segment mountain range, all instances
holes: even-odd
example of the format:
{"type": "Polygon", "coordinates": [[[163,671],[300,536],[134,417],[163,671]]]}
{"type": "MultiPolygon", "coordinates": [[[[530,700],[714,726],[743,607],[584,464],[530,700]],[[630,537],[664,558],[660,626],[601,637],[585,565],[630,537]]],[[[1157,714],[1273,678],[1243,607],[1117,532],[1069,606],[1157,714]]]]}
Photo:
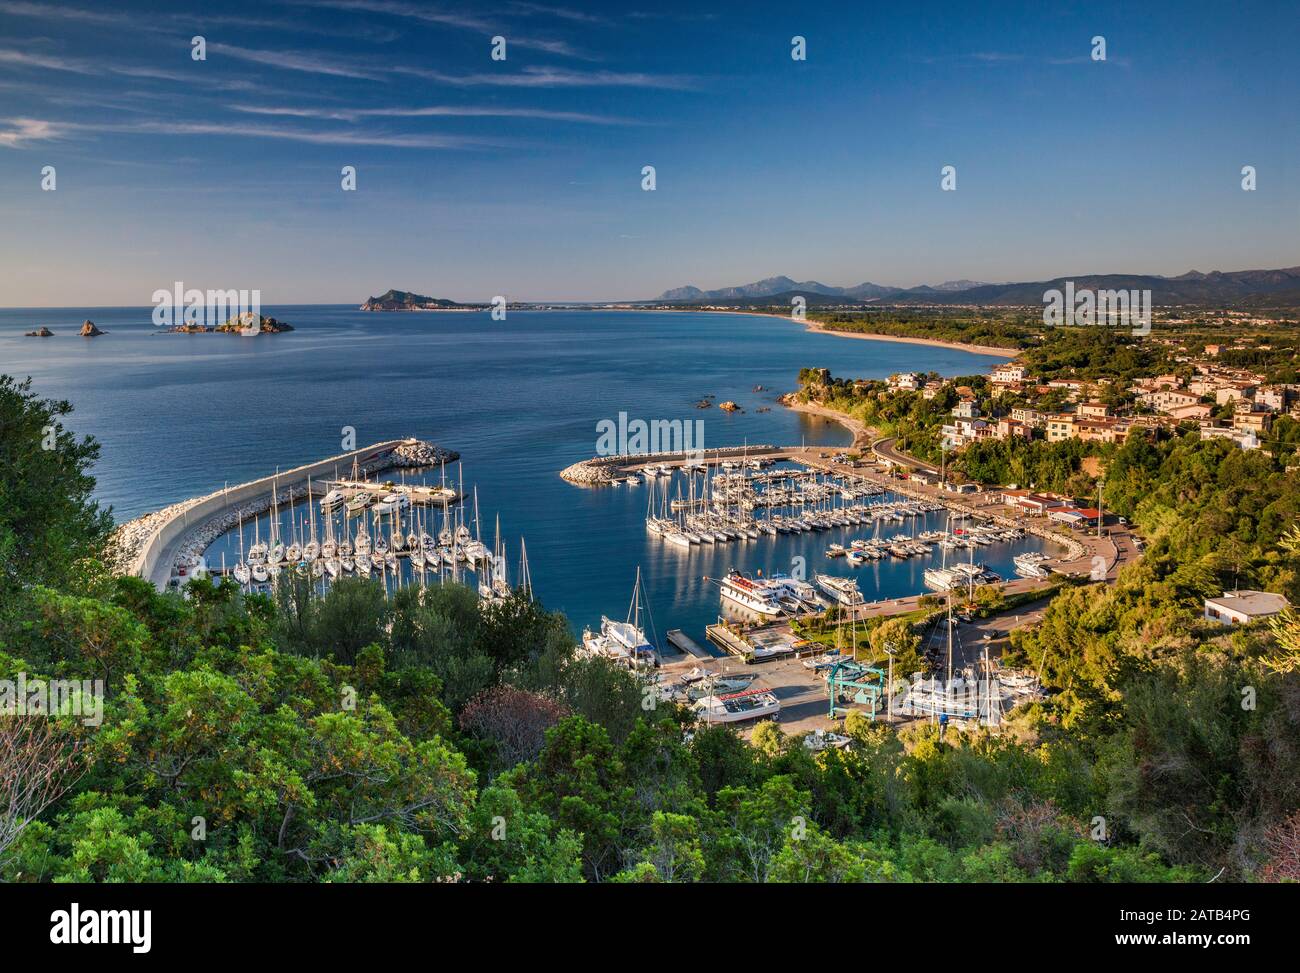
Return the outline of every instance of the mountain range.
{"type": "Polygon", "coordinates": [[[1089,274],[1043,281],[993,284],[967,280],[948,281],[941,284],[904,288],[866,282],[848,287],[829,285],[813,280],[799,282],[785,276],[771,277],[743,285],[707,290],[688,285],[663,292],[654,302],[689,304],[727,302],[748,305],[803,295],[811,306],[837,303],[1024,305],[1042,304],[1046,290],[1063,290],[1067,281],[1073,281],[1076,290],[1151,290],[1154,304],[1218,304],[1232,302],[1264,303],[1273,301],[1300,302],[1300,266],[1280,269],[1201,273],[1193,270],[1175,277],[1128,274],[1089,274]]]}

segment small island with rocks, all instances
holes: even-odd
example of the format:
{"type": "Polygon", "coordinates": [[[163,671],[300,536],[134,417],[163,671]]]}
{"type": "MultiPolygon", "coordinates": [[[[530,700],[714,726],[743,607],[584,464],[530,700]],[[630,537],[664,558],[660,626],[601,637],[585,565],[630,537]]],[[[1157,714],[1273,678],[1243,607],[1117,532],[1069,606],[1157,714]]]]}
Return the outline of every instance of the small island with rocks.
{"type": "Polygon", "coordinates": [[[255,322],[254,313],[250,311],[238,314],[219,325],[214,326],[197,323],[189,323],[161,328],[162,333],[180,334],[213,333],[235,334],[249,336],[283,333],[295,330],[292,325],[265,315],[258,315],[255,322]]]}
{"type": "Polygon", "coordinates": [[[99,329],[91,320],[86,320],[83,325],[80,331],[80,336],[87,337],[95,337],[103,335],[107,333],[99,329]]]}
{"type": "Polygon", "coordinates": [[[39,329],[25,333],[24,336],[29,337],[50,337],[54,335],[52,331],[43,325],[39,329]]]}

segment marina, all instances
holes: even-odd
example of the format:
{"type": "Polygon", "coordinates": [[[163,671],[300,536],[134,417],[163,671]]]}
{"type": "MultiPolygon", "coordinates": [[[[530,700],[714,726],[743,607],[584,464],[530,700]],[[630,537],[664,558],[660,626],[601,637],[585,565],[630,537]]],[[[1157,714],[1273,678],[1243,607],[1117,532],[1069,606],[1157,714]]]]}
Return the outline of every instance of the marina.
{"type": "MultiPolygon", "coordinates": [[[[507,321],[467,330],[461,316],[368,315],[354,308],[276,307],[268,311],[297,328],[273,344],[158,339],[144,309],[70,309],[76,324],[90,317],[111,333],[111,343],[49,346],[39,356],[18,336],[5,344],[53,395],[72,398],[82,406],[79,428],[104,443],[104,458],[97,468],[101,496],[123,524],[134,523],[159,542],[154,565],[181,552],[202,553],[215,573],[238,562],[241,505],[245,555],[257,536],[269,540],[272,481],[279,467],[279,532],[287,550],[299,533],[300,553],[310,541],[311,522],[302,503],[307,478],[288,475],[308,465],[317,502],[333,481],[351,481],[352,456],[338,453],[340,427],[356,427],[359,444],[398,445],[413,434],[462,452],[467,490],[478,486],[481,543],[491,550],[499,514],[512,584],[518,578],[523,535],[534,586],[545,607],[568,615],[577,642],[584,628],[599,629],[602,616],[622,621],[638,565],[646,602],[663,629],[675,628],[712,650],[704,631],[722,611],[717,580],[734,568],[752,576],[802,573],[811,584],[815,572],[854,574],[868,602],[924,592],[922,558],[874,560],[848,570],[825,558],[826,547],[872,533],[863,525],[771,534],[676,547],[646,530],[648,484],[639,467],[668,467],[655,477],[655,503],[690,498],[680,456],[638,457],[617,487],[578,489],[555,475],[594,451],[593,417],[616,414],[690,416],[702,392],[714,390],[742,405],[741,413],[705,415],[711,476],[747,472],[763,488],[794,469],[827,471],[852,437],[839,423],[782,409],[777,401],[801,367],[830,351],[858,374],[883,376],[912,366],[916,348],[811,334],[769,318],[707,313],[513,312],[507,321]],[[327,383],[333,394],[318,408],[289,410],[275,421],[215,423],[172,393],[221,381],[225,396],[250,401],[272,383],[286,398],[306,400],[327,383]],[[546,402],[544,410],[518,410],[481,393],[481,383],[512,374],[521,401],[546,402]],[[754,355],[733,383],[717,370],[740,335],[754,355]],[[645,359],[646,340],[663,345],[666,357],[645,359]],[[800,443],[764,455],[763,444],[800,443]],[[439,373],[438,394],[429,396],[429,374],[439,373]],[[213,522],[217,509],[229,512],[229,523],[213,522]],[[243,497],[235,484],[256,484],[243,497]]],[[[441,477],[436,466],[366,473],[358,480],[437,486],[441,477]]],[[[988,359],[954,350],[929,349],[935,367],[961,373],[982,368],[988,359]]],[[[939,511],[881,527],[885,536],[942,528],[939,511]]],[[[1004,577],[1012,577],[1014,545],[994,545],[977,558],[1004,577]]],[[[886,492],[852,499],[822,500],[823,506],[878,502],[895,490],[876,470],[852,471],[886,492]]],[[[441,528],[441,503],[401,511],[407,540],[412,510],[435,539],[441,528]]],[[[412,554],[391,549],[408,584],[412,554]]],[[[742,507],[755,521],[790,510],[742,507]]],[[[317,542],[323,544],[325,523],[316,509],[317,542]]]]}

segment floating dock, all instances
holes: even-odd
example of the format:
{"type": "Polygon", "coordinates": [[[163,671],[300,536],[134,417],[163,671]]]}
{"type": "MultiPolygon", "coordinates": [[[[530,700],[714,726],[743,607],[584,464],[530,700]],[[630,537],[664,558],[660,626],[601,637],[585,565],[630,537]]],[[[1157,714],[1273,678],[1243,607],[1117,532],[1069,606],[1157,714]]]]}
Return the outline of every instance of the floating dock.
{"type": "Polygon", "coordinates": [[[666,639],[670,645],[682,652],[703,659],[715,658],[715,655],[697,643],[680,629],[672,629],[667,632],[666,639]]]}

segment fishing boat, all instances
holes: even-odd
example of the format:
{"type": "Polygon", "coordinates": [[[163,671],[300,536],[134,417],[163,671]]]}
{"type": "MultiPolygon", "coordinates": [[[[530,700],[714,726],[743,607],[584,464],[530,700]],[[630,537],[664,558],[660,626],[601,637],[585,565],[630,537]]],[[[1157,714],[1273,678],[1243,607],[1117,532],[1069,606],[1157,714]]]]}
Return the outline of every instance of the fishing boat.
{"type": "Polygon", "coordinates": [[[692,706],[698,718],[707,723],[729,723],[774,716],[780,711],[780,702],[773,692],[762,690],[746,690],[738,693],[722,695],[710,695],[699,700],[692,706]]]}

